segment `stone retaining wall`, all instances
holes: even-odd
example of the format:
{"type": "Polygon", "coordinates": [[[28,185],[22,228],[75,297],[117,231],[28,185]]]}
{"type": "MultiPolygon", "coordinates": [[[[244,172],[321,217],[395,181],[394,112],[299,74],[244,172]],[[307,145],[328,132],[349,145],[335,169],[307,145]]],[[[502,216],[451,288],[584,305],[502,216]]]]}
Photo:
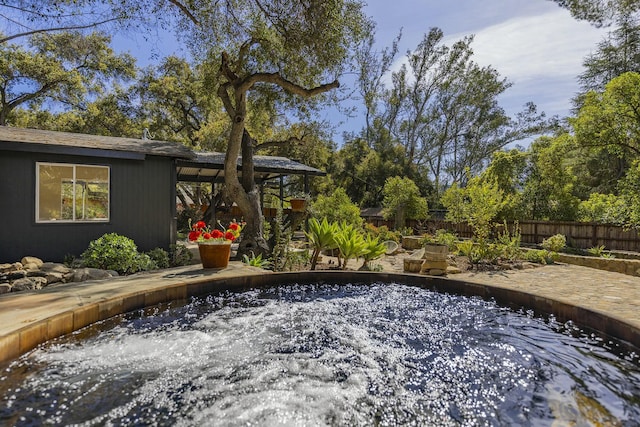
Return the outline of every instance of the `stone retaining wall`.
{"type": "Polygon", "coordinates": [[[560,253],[559,252],[557,260],[560,262],[588,267],[635,276],[640,276],[640,260],[636,259],[621,259],[581,256],[571,255],[560,253]]]}
{"type": "Polygon", "coordinates": [[[59,263],[45,262],[38,258],[29,256],[24,258],[19,262],[0,264],[0,294],[11,292],[30,290],[38,290],[53,284],[73,282],[79,282],[87,280],[94,280],[105,279],[118,276],[118,273],[114,271],[108,271],[92,268],[81,268],[73,269],[59,263]]]}

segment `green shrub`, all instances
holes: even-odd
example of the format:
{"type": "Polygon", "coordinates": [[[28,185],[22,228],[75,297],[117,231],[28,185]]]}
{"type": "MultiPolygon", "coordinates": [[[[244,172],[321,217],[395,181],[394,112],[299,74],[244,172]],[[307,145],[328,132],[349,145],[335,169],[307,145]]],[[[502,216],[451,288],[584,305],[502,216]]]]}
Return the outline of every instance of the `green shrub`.
{"type": "Polygon", "coordinates": [[[172,244],[170,247],[169,258],[170,256],[170,266],[175,267],[187,265],[191,264],[193,259],[193,255],[189,249],[185,245],[181,244],[172,244]]]}
{"type": "Polygon", "coordinates": [[[548,251],[554,252],[558,252],[562,250],[566,245],[566,237],[561,234],[557,234],[543,240],[541,246],[548,251]]]}
{"type": "Polygon", "coordinates": [[[367,235],[364,240],[365,240],[365,244],[363,252],[361,256],[364,260],[363,267],[362,265],[361,269],[371,271],[372,269],[370,262],[376,259],[385,254],[386,250],[386,246],[377,238],[370,235],[367,235]]]}
{"type": "Polygon", "coordinates": [[[459,254],[466,256],[470,259],[471,259],[472,251],[473,251],[474,245],[473,241],[469,240],[466,240],[459,242],[456,244],[456,248],[459,254]]]}
{"type": "Polygon", "coordinates": [[[155,264],[156,268],[161,269],[170,268],[170,260],[169,253],[163,249],[158,247],[151,250],[147,254],[153,263],[155,264]]]}
{"type": "Polygon", "coordinates": [[[344,222],[339,225],[339,228],[334,236],[335,244],[340,253],[340,256],[343,261],[342,268],[345,269],[350,258],[358,258],[363,255],[367,250],[367,244],[361,231],[350,224],[344,222]]]}
{"type": "Polygon", "coordinates": [[[455,234],[443,229],[437,229],[434,238],[436,243],[446,245],[450,251],[455,251],[457,248],[458,236],[455,234]]]}
{"type": "Polygon", "coordinates": [[[90,242],[89,246],[81,256],[84,265],[87,267],[97,268],[107,270],[114,270],[121,274],[129,274],[140,270],[139,266],[141,261],[146,261],[138,259],[140,255],[133,240],[115,233],[110,233],[90,242]]]}
{"type": "Polygon", "coordinates": [[[501,256],[506,259],[512,261],[520,258],[522,252],[520,248],[521,240],[521,234],[519,226],[517,222],[514,225],[513,233],[510,233],[505,220],[504,227],[504,232],[498,234],[497,243],[501,251],[501,256]]]}
{"type": "Polygon", "coordinates": [[[557,255],[547,250],[529,250],[524,252],[523,257],[526,261],[543,264],[553,264],[557,255]]]}
{"type": "Polygon", "coordinates": [[[615,258],[615,256],[609,253],[605,253],[605,245],[599,245],[601,246],[594,247],[587,249],[587,253],[592,256],[600,257],[605,258],[611,258],[609,259],[615,258]]]}
{"type": "Polygon", "coordinates": [[[373,237],[377,237],[380,242],[389,241],[394,241],[397,243],[399,243],[401,239],[401,234],[397,231],[392,231],[385,225],[377,227],[370,223],[364,225],[365,232],[373,237]]]}
{"type": "Polygon", "coordinates": [[[360,227],[362,224],[362,220],[359,207],[353,203],[343,188],[336,188],[330,196],[319,195],[311,208],[312,216],[320,220],[325,217],[329,223],[338,222],[338,223],[345,222],[352,225],[360,227]]]}
{"type": "Polygon", "coordinates": [[[251,257],[245,254],[243,256],[242,262],[247,265],[260,268],[265,269],[269,268],[271,266],[271,262],[268,260],[263,258],[261,254],[255,255],[252,250],[251,257]]]}
{"type": "Polygon", "coordinates": [[[139,253],[134,267],[135,271],[131,271],[133,272],[138,271],[142,271],[155,270],[159,268],[155,261],[151,258],[149,254],[145,253],[139,253]]]}

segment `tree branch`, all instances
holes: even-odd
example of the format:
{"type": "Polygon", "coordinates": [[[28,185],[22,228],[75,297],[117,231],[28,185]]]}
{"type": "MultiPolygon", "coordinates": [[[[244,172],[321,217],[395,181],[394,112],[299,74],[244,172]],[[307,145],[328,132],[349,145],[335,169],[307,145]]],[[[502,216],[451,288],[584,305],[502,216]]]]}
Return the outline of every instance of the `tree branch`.
{"type": "Polygon", "coordinates": [[[185,16],[197,26],[201,25],[197,19],[186,6],[179,1],[177,0],[168,0],[169,2],[170,3],[177,7],[185,16]]]}
{"type": "Polygon", "coordinates": [[[235,108],[232,103],[227,90],[231,83],[224,83],[219,86],[217,91],[218,97],[222,100],[224,107],[231,119],[235,118],[235,108]]]}
{"type": "Polygon", "coordinates": [[[304,140],[296,136],[292,136],[284,140],[272,141],[268,141],[260,144],[256,146],[256,151],[262,151],[274,147],[291,144],[300,144],[304,143],[304,140]]]}
{"type": "Polygon", "coordinates": [[[305,88],[286,79],[278,73],[256,73],[249,76],[241,82],[241,84],[237,87],[239,91],[244,92],[249,90],[254,84],[262,82],[276,84],[289,92],[306,98],[314,96],[339,87],[340,85],[338,80],[309,89],[305,88]]]}
{"type": "Polygon", "coordinates": [[[110,22],[116,21],[120,18],[111,18],[106,20],[85,25],[56,27],[53,28],[39,29],[16,34],[0,38],[0,43],[5,43],[9,41],[17,38],[29,36],[35,34],[49,32],[60,31],[64,31],[84,29],[95,27],[110,22]]]}

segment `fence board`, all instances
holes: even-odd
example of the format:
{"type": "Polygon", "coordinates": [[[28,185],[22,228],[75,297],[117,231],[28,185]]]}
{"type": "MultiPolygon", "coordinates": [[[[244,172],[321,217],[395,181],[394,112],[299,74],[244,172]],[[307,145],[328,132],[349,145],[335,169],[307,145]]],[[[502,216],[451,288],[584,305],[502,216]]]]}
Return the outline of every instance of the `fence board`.
{"type": "MultiPolygon", "coordinates": [[[[608,224],[570,222],[528,221],[520,221],[519,225],[523,243],[530,244],[540,244],[544,239],[556,234],[562,234],[566,236],[569,245],[576,248],[586,249],[597,246],[603,245],[609,250],[616,250],[640,252],[640,237],[637,230],[626,230],[622,227],[608,224]]],[[[416,221],[408,219],[406,227],[411,227],[419,233],[427,232],[432,233],[439,229],[445,229],[456,233],[459,237],[466,238],[472,237],[473,229],[465,223],[456,224],[441,220],[416,221]]],[[[393,221],[387,221],[376,218],[369,218],[365,220],[377,226],[385,225],[393,229],[393,221]]],[[[512,222],[508,224],[510,232],[514,231],[512,222]]],[[[494,236],[498,229],[494,228],[494,236]]],[[[500,224],[499,231],[503,228],[500,224]]]]}

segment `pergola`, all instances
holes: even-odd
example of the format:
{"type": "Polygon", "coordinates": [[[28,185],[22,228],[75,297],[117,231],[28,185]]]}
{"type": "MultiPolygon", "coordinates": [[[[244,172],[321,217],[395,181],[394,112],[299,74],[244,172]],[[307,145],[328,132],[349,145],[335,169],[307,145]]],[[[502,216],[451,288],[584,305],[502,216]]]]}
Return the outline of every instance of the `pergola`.
{"type": "MultiPolygon", "coordinates": [[[[282,204],[284,197],[284,177],[291,175],[302,175],[304,179],[304,192],[309,193],[309,176],[325,176],[326,172],[320,170],[283,157],[255,155],[254,160],[254,171],[256,183],[260,186],[262,195],[264,185],[270,181],[279,180],[280,199],[282,204]]],[[[225,174],[224,167],[225,154],[216,152],[197,152],[195,159],[177,159],[177,180],[183,182],[204,182],[213,184],[223,183],[225,174]]],[[[241,158],[239,158],[237,163],[240,176],[242,175],[241,158]]]]}

